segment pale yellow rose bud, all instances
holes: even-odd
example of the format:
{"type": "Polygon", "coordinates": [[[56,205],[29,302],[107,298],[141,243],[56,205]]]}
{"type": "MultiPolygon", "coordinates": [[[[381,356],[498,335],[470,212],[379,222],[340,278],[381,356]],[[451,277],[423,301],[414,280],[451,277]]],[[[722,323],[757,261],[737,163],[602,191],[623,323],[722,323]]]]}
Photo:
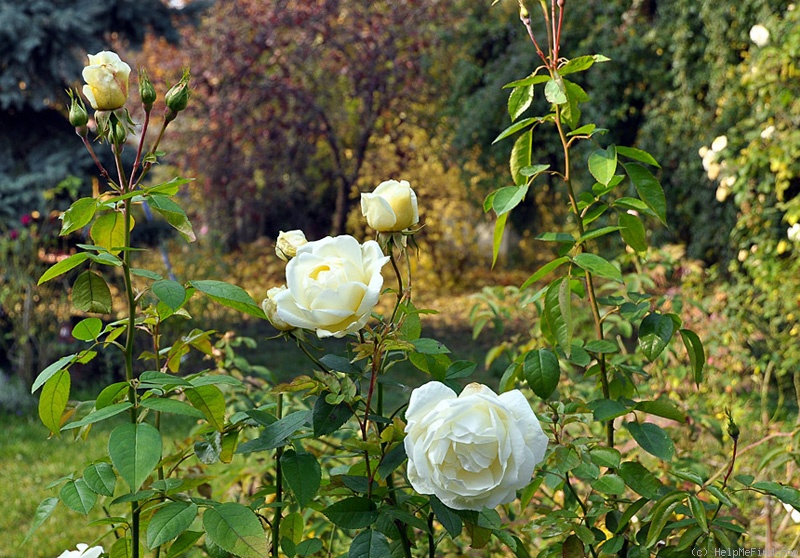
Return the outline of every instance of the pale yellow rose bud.
{"type": "Polygon", "coordinates": [[[288,331],[294,329],[294,326],[290,325],[277,316],[277,310],[278,308],[274,298],[277,294],[287,289],[286,285],[279,287],[274,287],[268,290],[267,294],[267,298],[262,301],[262,308],[270,323],[277,329],[281,331],[288,331]]]}
{"type": "Polygon", "coordinates": [[[285,231],[280,231],[276,243],[276,255],[284,261],[287,261],[295,256],[298,248],[308,243],[304,233],[300,230],[285,231]]]}
{"type": "Polygon", "coordinates": [[[361,198],[362,213],[366,218],[367,222],[370,227],[379,232],[398,232],[409,228],[419,222],[417,198],[408,181],[389,180],[383,182],[371,193],[362,193],[361,198]]]}
{"type": "Polygon", "coordinates": [[[120,108],[125,104],[128,96],[128,81],[131,69],[129,65],[122,61],[116,53],[109,51],[103,51],[95,55],[88,55],[89,63],[83,70],[82,74],[86,84],[83,88],[83,93],[89,101],[92,107],[97,110],[108,111],[120,108]]]}

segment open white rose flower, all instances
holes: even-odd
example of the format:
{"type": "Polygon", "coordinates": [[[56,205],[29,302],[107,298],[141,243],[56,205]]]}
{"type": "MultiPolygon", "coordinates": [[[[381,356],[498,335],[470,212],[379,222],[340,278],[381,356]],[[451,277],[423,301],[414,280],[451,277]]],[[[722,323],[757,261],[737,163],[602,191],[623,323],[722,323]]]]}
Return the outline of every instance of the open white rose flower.
{"type": "Polygon", "coordinates": [[[89,547],[86,543],[78,543],[76,546],[78,550],[70,551],[65,551],[57,558],[97,558],[103,554],[104,550],[102,546],[89,547]]]}
{"type": "Polygon", "coordinates": [[[131,69],[129,65],[120,59],[116,53],[109,51],[103,51],[93,55],[88,55],[89,64],[83,70],[82,74],[86,84],[83,88],[83,93],[89,101],[92,107],[96,110],[110,111],[120,108],[125,104],[128,96],[128,82],[131,69]]]}
{"type": "Polygon", "coordinates": [[[498,395],[486,386],[476,383],[468,384],[459,396],[443,383],[433,381],[423,385],[412,392],[406,413],[405,448],[408,458],[407,475],[412,486],[418,493],[435,495],[449,508],[461,510],[481,510],[513,501],[517,491],[529,483],[536,465],[544,459],[548,440],[527,400],[518,389],[498,395]]]}
{"type": "Polygon", "coordinates": [[[361,193],[361,200],[362,213],[365,217],[369,226],[379,232],[398,232],[409,228],[419,222],[418,204],[416,194],[411,188],[408,181],[387,180],[379,184],[372,193],[361,193]]]}
{"type": "Polygon", "coordinates": [[[368,241],[361,245],[353,236],[343,235],[310,242],[297,248],[296,254],[286,266],[286,289],[271,291],[270,298],[275,305],[274,317],[289,326],[315,330],[319,337],[340,337],[360,330],[369,320],[373,307],[377,304],[383,283],[381,269],[389,259],[381,250],[377,242],[368,241]]]}

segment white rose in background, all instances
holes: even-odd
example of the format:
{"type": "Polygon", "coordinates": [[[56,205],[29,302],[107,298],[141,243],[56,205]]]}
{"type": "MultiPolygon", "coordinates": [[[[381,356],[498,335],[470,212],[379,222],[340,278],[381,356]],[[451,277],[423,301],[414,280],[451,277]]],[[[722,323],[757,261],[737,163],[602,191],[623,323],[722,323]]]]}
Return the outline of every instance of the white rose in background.
{"type": "Polygon", "coordinates": [[[543,460],[548,440],[528,402],[518,389],[498,395],[486,386],[476,383],[468,384],[459,396],[443,383],[433,381],[412,391],[406,415],[405,447],[408,458],[407,475],[412,487],[421,494],[434,494],[449,508],[463,510],[479,510],[514,501],[517,491],[529,483],[536,465],[543,460]]]}
{"type": "Polygon", "coordinates": [[[276,243],[276,255],[282,260],[287,261],[295,256],[298,248],[304,245],[308,242],[302,230],[293,230],[288,232],[280,231],[276,243]]]}
{"type": "Polygon", "coordinates": [[[383,283],[381,269],[389,259],[381,250],[377,242],[369,240],[362,245],[352,236],[343,235],[310,242],[298,248],[295,257],[290,260],[286,267],[286,289],[280,289],[270,298],[276,306],[275,316],[282,322],[293,327],[315,330],[319,337],[340,337],[360,330],[369,320],[373,307],[377,304],[383,283]]]}
{"type": "Polygon", "coordinates": [[[71,551],[65,551],[57,558],[98,558],[103,554],[104,550],[102,546],[97,546],[89,548],[88,544],[82,543],[76,544],[77,550],[71,551]]]}
{"type": "Polygon", "coordinates": [[[769,30],[760,24],[757,24],[752,26],[749,32],[749,36],[751,40],[756,46],[761,47],[766,46],[769,42],[770,35],[769,30]]]}
{"type": "Polygon", "coordinates": [[[417,198],[408,181],[387,180],[379,184],[372,193],[361,193],[361,200],[362,213],[365,217],[369,226],[379,232],[398,232],[409,228],[419,222],[419,218],[417,198]]]}
{"type": "Polygon", "coordinates": [[[715,138],[712,143],[711,148],[712,152],[718,153],[722,151],[726,148],[728,144],[728,140],[726,136],[722,135],[715,138]]]}
{"type": "Polygon", "coordinates": [[[129,65],[122,61],[116,53],[109,51],[102,51],[95,55],[88,55],[89,65],[84,68],[82,74],[86,83],[83,87],[83,93],[89,101],[92,107],[97,110],[109,111],[121,108],[126,102],[128,95],[128,81],[131,69],[129,65]]]}
{"type": "Polygon", "coordinates": [[[787,236],[790,241],[796,242],[800,242],[800,223],[796,223],[790,227],[787,231],[787,236]]]}

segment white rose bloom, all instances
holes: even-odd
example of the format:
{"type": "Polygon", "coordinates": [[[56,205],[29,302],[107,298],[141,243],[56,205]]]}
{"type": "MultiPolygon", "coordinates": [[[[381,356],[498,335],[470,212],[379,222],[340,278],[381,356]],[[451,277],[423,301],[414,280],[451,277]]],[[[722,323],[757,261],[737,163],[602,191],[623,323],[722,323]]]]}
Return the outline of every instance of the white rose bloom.
{"type": "Polygon", "coordinates": [[[361,200],[362,213],[365,217],[369,226],[379,232],[396,232],[404,230],[418,223],[419,219],[417,198],[408,181],[387,180],[379,184],[372,193],[361,193],[361,200]]]}
{"type": "Polygon", "coordinates": [[[276,255],[282,260],[287,261],[296,255],[297,249],[308,242],[302,230],[293,230],[288,232],[280,231],[276,241],[276,255]]]}
{"type": "Polygon", "coordinates": [[[459,396],[443,383],[433,381],[413,390],[406,414],[405,447],[408,458],[407,475],[412,487],[421,494],[435,494],[448,508],[464,510],[479,510],[514,501],[517,491],[529,483],[535,467],[544,458],[548,440],[528,402],[518,389],[498,395],[486,386],[476,383],[468,384],[459,396]]]}
{"type": "Polygon", "coordinates": [[[57,558],[98,558],[104,551],[103,546],[97,546],[89,548],[88,544],[82,543],[76,544],[77,550],[71,551],[65,551],[57,558]]]}
{"type": "Polygon", "coordinates": [[[711,150],[715,153],[719,153],[727,147],[728,143],[727,136],[723,135],[714,139],[711,146],[711,150]]]}
{"type": "Polygon", "coordinates": [[[775,131],[775,126],[773,125],[769,125],[762,131],[760,135],[762,139],[767,139],[771,138],[775,131]]]}
{"type": "Polygon", "coordinates": [[[751,40],[756,46],[761,47],[766,46],[769,42],[770,35],[769,30],[760,24],[757,24],[752,26],[749,32],[749,36],[751,40]]]}
{"type": "Polygon", "coordinates": [[[116,53],[109,51],[102,51],[95,55],[88,55],[89,63],[83,70],[82,75],[86,83],[83,87],[83,93],[95,110],[116,110],[124,105],[128,96],[128,82],[131,69],[129,65],[121,60],[116,53]]]}
{"type": "Polygon", "coordinates": [[[721,185],[717,188],[715,196],[717,201],[721,203],[725,201],[729,194],[729,189],[725,185],[721,185]]]}
{"type": "Polygon", "coordinates": [[[315,330],[319,337],[340,337],[357,331],[363,327],[369,319],[373,308],[378,301],[383,283],[381,269],[389,259],[382,252],[377,242],[368,241],[362,245],[352,236],[344,235],[310,242],[298,248],[295,257],[290,260],[286,267],[287,288],[277,290],[270,298],[276,305],[275,316],[283,323],[295,327],[315,330]]]}
{"type": "Polygon", "coordinates": [[[787,231],[787,235],[788,239],[794,242],[800,242],[800,223],[796,223],[790,227],[787,231]]]}

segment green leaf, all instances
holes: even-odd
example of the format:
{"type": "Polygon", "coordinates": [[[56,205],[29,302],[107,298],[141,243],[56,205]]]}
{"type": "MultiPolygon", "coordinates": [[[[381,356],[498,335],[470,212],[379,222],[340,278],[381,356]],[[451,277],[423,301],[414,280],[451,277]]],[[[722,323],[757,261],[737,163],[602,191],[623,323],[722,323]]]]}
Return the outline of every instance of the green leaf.
{"type": "Polygon", "coordinates": [[[545,294],[545,304],[543,317],[547,327],[568,358],[571,353],[571,344],[573,328],[570,299],[569,278],[560,278],[553,282],[548,288],[545,294]]]}
{"type": "Polygon", "coordinates": [[[388,540],[384,534],[376,530],[370,529],[361,532],[353,539],[348,554],[348,558],[391,558],[392,555],[388,540]]]}
{"type": "Polygon", "coordinates": [[[583,55],[570,60],[565,64],[558,68],[559,75],[567,75],[571,73],[582,72],[590,68],[594,64],[596,60],[594,55],[583,55]]]}
{"type": "Polygon", "coordinates": [[[529,386],[534,392],[538,396],[546,401],[555,390],[558,384],[560,376],[560,369],[558,359],[554,353],[547,349],[540,349],[535,351],[531,351],[526,354],[523,364],[523,371],[529,386]]]}
{"type": "Polygon", "coordinates": [[[611,145],[605,150],[596,150],[590,154],[588,161],[589,170],[592,175],[600,184],[607,185],[614,177],[617,166],[617,153],[615,145],[611,145]]]}
{"type": "Polygon", "coordinates": [[[79,310],[86,312],[102,313],[106,314],[111,312],[112,308],[112,302],[110,290],[103,277],[96,273],[86,270],[80,274],[73,285],[72,296],[73,305],[79,310]]]}
{"type": "Polygon", "coordinates": [[[603,399],[598,399],[593,401],[589,402],[588,406],[593,413],[594,419],[598,421],[607,421],[629,413],[629,408],[625,405],[617,400],[603,399]]]}
{"type": "Polygon", "coordinates": [[[85,226],[92,220],[97,208],[97,201],[93,198],[80,198],[73,203],[61,216],[62,222],[62,227],[60,232],[60,236],[65,236],[85,226]]]}
{"type": "Polygon", "coordinates": [[[572,534],[566,538],[562,546],[561,555],[562,558],[585,558],[584,548],[584,544],[576,534],[572,534]]]}
{"type": "Polygon", "coordinates": [[[140,401],[140,406],[146,408],[159,412],[182,415],[198,419],[206,418],[204,413],[200,410],[183,401],[169,398],[149,397],[140,401]]]}
{"type": "Polygon", "coordinates": [[[220,389],[213,385],[207,385],[185,390],[185,394],[192,406],[201,411],[211,426],[221,433],[224,429],[225,425],[225,398],[220,389]]]}
{"type": "Polygon", "coordinates": [[[656,215],[663,224],[666,224],[666,197],[660,184],[653,174],[645,167],[637,163],[628,163],[623,165],[640,198],[656,215]]]}
{"type": "Polygon", "coordinates": [[[578,104],[588,101],[589,97],[583,89],[578,85],[566,79],[563,81],[566,94],[568,100],[561,113],[564,120],[571,129],[577,128],[580,122],[581,112],[578,104]]]}
{"type": "Polygon", "coordinates": [[[617,226],[607,226],[596,229],[587,230],[584,234],[580,236],[577,242],[580,244],[592,239],[596,238],[621,230],[621,227],[617,226]]]}
{"type": "Polygon", "coordinates": [[[242,288],[225,282],[213,280],[195,280],[189,284],[213,300],[223,305],[240,311],[259,318],[266,319],[266,316],[260,306],[256,304],[250,295],[242,288]]]}
{"type": "Polygon", "coordinates": [[[553,271],[569,261],[568,256],[564,256],[551,261],[540,268],[524,282],[520,288],[522,291],[534,283],[542,279],[553,271]]]}
{"type": "Polygon", "coordinates": [[[631,159],[660,168],[660,166],[656,160],[647,152],[639,149],[628,147],[621,147],[617,146],[617,153],[631,159]]]}
{"type": "Polygon", "coordinates": [[[75,268],[89,258],[89,254],[85,252],[78,252],[58,262],[48,269],[40,278],[37,285],[40,285],[75,268]]]}
{"type": "Polygon", "coordinates": [[[494,229],[493,238],[493,246],[492,269],[497,261],[502,243],[503,235],[506,222],[509,214],[505,213],[497,218],[494,229]]]}
{"type": "Polygon", "coordinates": [[[663,530],[675,510],[682,502],[686,498],[687,494],[682,491],[673,491],[664,496],[655,503],[650,513],[650,525],[645,542],[645,547],[650,548],[654,546],[660,539],[663,530]]]}
{"type": "Polygon", "coordinates": [[[87,341],[96,340],[102,330],[103,326],[102,322],[99,318],[91,317],[82,320],[73,327],[72,335],[76,340],[83,341],[87,341]]]}
{"type": "Polygon", "coordinates": [[[105,462],[100,462],[89,465],[83,470],[83,477],[89,488],[98,494],[106,496],[113,496],[116,484],[116,476],[111,465],[105,462]]]}
{"type": "Polygon", "coordinates": [[[543,74],[537,75],[535,72],[534,74],[522,79],[511,82],[503,86],[503,89],[511,88],[529,85],[535,85],[547,82],[552,78],[547,74],[543,74]]]}
{"type": "Polygon", "coordinates": [[[414,345],[416,351],[420,353],[433,355],[438,354],[447,354],[451,352],[447,347],[437,340],[429,338],[420,338],[412,341],[412,345],[414,345]]]}
{"type": "Polygon", "coordinates": [[[183,209],[176,203],[168,197],[163,195],[153,194],[148,197],[148,205],[154,210],[163,216],[168,223],[179,232],[184,239],[188,242],[194,242],[196,237],[192,227],[183,209]]]}
{"type": "Polygon", "coordinates": [[[81,419],[67,424],[61,428],[62,431],[74,429],[105,420],[128,410],[133,406],[130,402],[127,401],[109,405],[91,412],[81,419]]]}
{"type": "Polygon", "coordinates": [[[788,504],[796,509],[800,509],[800,490],[771,481],[764,481],[760,482],[752,483],[751,487],[755,489],[764,491],[774,496],[784,503],[788,504]]]}
{"type": "Polygon", "coordinates": [[[556,78],[552,78],[547,81],[544,91],[545,97],[547,101],[555,105],[559,105],[567,103],[567,97],[564,82],[558,75],[556,78]]]}
{"type": "Polygon", "coordinates": [[[695,384],[698,385],[703,381],[703,372],[706,359],[703,344],[699,337],[694,331],[687,329],[680,329],[679,332],[685,347],[689,356],[695,384]]]}
{"type": "MultiPolygon", "coordinates": [[[[102,215],[96,219],[90,230],[90,235],[95,245],[99,246],[104,248],[113,254],[119,253],[121,248],[125,246],[126,231],[125,230],[125,219],[123,214],[117,211],[113,211],[102,215]]],[[[131,218],[131,229],[133,226],[133,221],[131,218]]]]}
{"type": "Polygon", "coordinates": [[[622,275],[619,269],[610,262],[604,258],[595,254],[584,252],[574,257],[573,260],[579,267],[597,276],[613,280],[621,283],[623,282],[622,275]]]}
{"type": "Polygon", "coordinates": [[[84,515],[88,514],[95,504],[97,500],[97,494],[91,490],[83,478],[72,481],[68,481],[62,488],[59,495],[62,502],[69,508],[84,515]]]}
{"type": "Polygon", "coordinates": [[[650,500],[656,499],[663,485],[650,471],[638,462],[634,461],[628,461],[621,464],[618,472],[625,482],[628,487],[638,494],[650,500]]]}
{"type": "Polygon", "coordinates": [[[498,217],[509,212],[523,201],[528,190],[527,183],[520,186],[512,186],[504,187],[496,191],[492,201],[492,208],[498,217]]]}
{"type": "Polygon", "coordinates": [[[533,177],[534,178],[549,169],[551,165],[537,164],[524,167],[519,171],[521,175],[529,178],[533,177]]]}
{"type": "Polygon", "coordinates": [[[435,514],[436,518],[449,534],[454,539],[460,535],[463,526],[461,518],[457,513],[446,506],[435,496],[431,496],[430,500],[431,510],[435,514]]]}
{"type": "Polygon", "coordinates": [[[146,533],[146,544],[149,549],[154,549],[176,538],[190,527],[198,513],[198,509],[197,504],[179,501],[175,501],[168,504],[158,510],[153,516],[148,525],[146,533]]]}
{"type": "Polygon", "coordinates": [[[632,422],[628,422],[623,424],[642,449],[655,456],[666,461],[670,461],[674,455],[675,451],[674,444],[665,431],[657,425],[649,422],[642,423],[632,422]]]}
{"type": "Polygon", "coordinates": [[[60,499],[56,497],[47,497],[36,508],[31,525],[20,545],[25,545],[30,539],[35,532],[52,514],[56,507],[60,499]]]}
{"type": "Polygon", "coordinates": [[[659,416],[680,422],[685,422],[686,418],[685,414],[676,408],[674,404],[668,398],[660,398],[653,401],[642,401],[637,403],[633,409],[654,415],[659,416]]]}
{"type": "Polygon", "coordinates": [[[668,315],[664,315],[654,312],[652,312],[643,319],[640,326],[638,336],[638,343],[640,348],[647,359],[652,362],[657,358],[670,342],[674,331],[674,322],[668,315]]]}
{"type": "Polygon", "coordinates": [[[508,101],[508,111],[512,122],[516,120],[531,104],[534,94],[534,88],[532,84],[514,87],[510,95],[508,101]]]}
{"type": "Polygon", "coordinates": [[[162,456],[162,442],[160,432],[152,426],[146,423],[127,423],[116,427],[110,434],[108,445],[108,454],[119,475],[128,485],[132,492],[138,491],[142,485],[156,467],[162,456]]]}
{"type": "Polygon", "coordinates": [[[492,143],[492,144],[496,143],[517,132],[521,130],[531,126],[542,121],[538,118],[530,117],[532,118],[527,118],[513,124],[504,130],[492,143]]]}
{"type": "Polygon", "coordinates": [[[645,252],[648,246],[647,244],[646,231],[642,222],[637,216],[625,212],[618,215],[618,221],[621,228],[620,233],[624,242],[636,252],[645,252]]]}
{"type": "MultiPolygon", "coordinates": [[[[569,137],[580,135],[586,135],[591,136],[593,132],[597,129],[595,124],[588,124],[565,134],[569,137]]],[[[601,128],[597,130],[602,130],[601,128]]]]}
{"type": "Polygon", "coordinates": [[[609,448],[601,446],[598,446],[590,450],[590,459],[595,465],[614,469],[620,468],[621,455],[619,451],[613,448],[609,448]]]}
{"type": "Polygon", "coordinates": [[[608,340],[591,340],[582,348],[586,351],[591,353],[606,354],[611,354],[619,352],[620,349],[618,345],[612,341],[608,340]]]}
{"type": "Polygon", "coordinates": [[[518,186],[522,186],[527,183],[527,178],[520,173],[521,169],[531,166],[532,140],[532,129],[524,133],[516,140],[511,152],[510,161],[510,173],[514,183],[518,186]]]}
{"type": "Polygon", "coordinates": [[[312,425],[314,433],[317,437],[333,433],[346,423],[349,418],[353,416],[353,412],[347,404],[341,403],[334,405],[327,402],[324,396],[320,395],[316,400],[314,404],[312,416],[312,425]]]}
{"type": "Polygon", "coordinates": [[[134,275],[139,276],[156,281],[163,279],[161,275],[155,272],[149,270],[138,268],[131,268],[130,272],[134,275]]]}
{"type": "Polygon", "coordinates": [[[31,388],[31,393],[34,393],[52,377],[57,373],[68,368],[68,366],[74,362],[78,354],[76,353],[62,357],[48,366],[38,375],[31,388]]]}
{"type": "Polygon", "coordinates": [[[109,552],[109,558],[132,558],[131,539],[126,537],[118,539],[113,543],[109,552]]]}
{"type": "Polygon", "coordinates": [[[575,243],[575,238],[571,234],[562,232],[543,232],[534,237],[537,240],[548,242],[555,242],[567,244],[572,245],[575,243]]]}
{"type": "Polygon", "coordinates": [[[153,283],[151,287],[152,291],[158,299],[169,307],[173,311],[178,310],[183,304],[186,298],[186,291],[182,284],[175,281],[162,279],[153,283]]]}
{"type": "Polygon", "coordinates": [[[262,558],[268,554],[267,542],[261,522],[253,511],[247,507],[237,503],[230,502],[216,505],[206,510],[203,515],[203,525],[206,531],[206,535],[211,542],[227,552],[243,558],[262,558]]]}
{"type": "Polygon", "coordinates": [[[258,438],[244,443],[239,446],[236,453],[245,454],[254,452],[270,450],[286,444],[291,436],[292,436],[309,421],[311,411],[296,411],[286,416],[274,423],[266,427],[258,438]]]}
{"type": "Polygon", "coordinates": [[[147,187],[143,189],[146,195],[161,194],[168,196],[173,196],[179,191],[179,187],[185,184],[192,182],[195,179],[190,179],[179,177],[175,177],[167,182],[161,183],[153,186],[147,187]]]}
{"type": "Polygon", "coordinates": [[[379,515],[375,505],[371,500],[363,497],[349,497],[336,502],[324,509],[322,513],[332,522],[339,527],[349,529],[362,529],[368,527],[374,523],[379,515]]]}
{"type": "Polygon", "coordinates": [[[195,546],[195,543],[205,534],[201,531],[184,531],[171,545],[166,555],[166,558],[178,558],[186,553],[195,546]]]}
{"type": "Polygon", "coordinates": [[[61,424],[61,419],[69,399],[71,380],[68,370],[59,370],[49,379],[45,382],[40,397],[38,409],[40,418],[43,424],[52,432],[57,434],[60,430],[61,424]]]}
{"type": "Polygon", "coordinates": [[[299,453],[289,448],[280,458],[283,476],[301,508],[305,508],[315,497],[319,489],[321,481],[321,468],[315,456],[309,453],[299,453]]]}
{"type": "Polygon", "coordinates": [[[689,498],[690,510],[698,525],[704,533],[708,533],[708,520],[703,503],[693,494],[689,494],[689,498]]]}
{"type": "Polygon", "coordinates": [[[625,491],[625,484],[622,478],[615,474],[607,473],[592,483],[592,488],[602,493],[609,495],[622,495],[625,491]]]}

